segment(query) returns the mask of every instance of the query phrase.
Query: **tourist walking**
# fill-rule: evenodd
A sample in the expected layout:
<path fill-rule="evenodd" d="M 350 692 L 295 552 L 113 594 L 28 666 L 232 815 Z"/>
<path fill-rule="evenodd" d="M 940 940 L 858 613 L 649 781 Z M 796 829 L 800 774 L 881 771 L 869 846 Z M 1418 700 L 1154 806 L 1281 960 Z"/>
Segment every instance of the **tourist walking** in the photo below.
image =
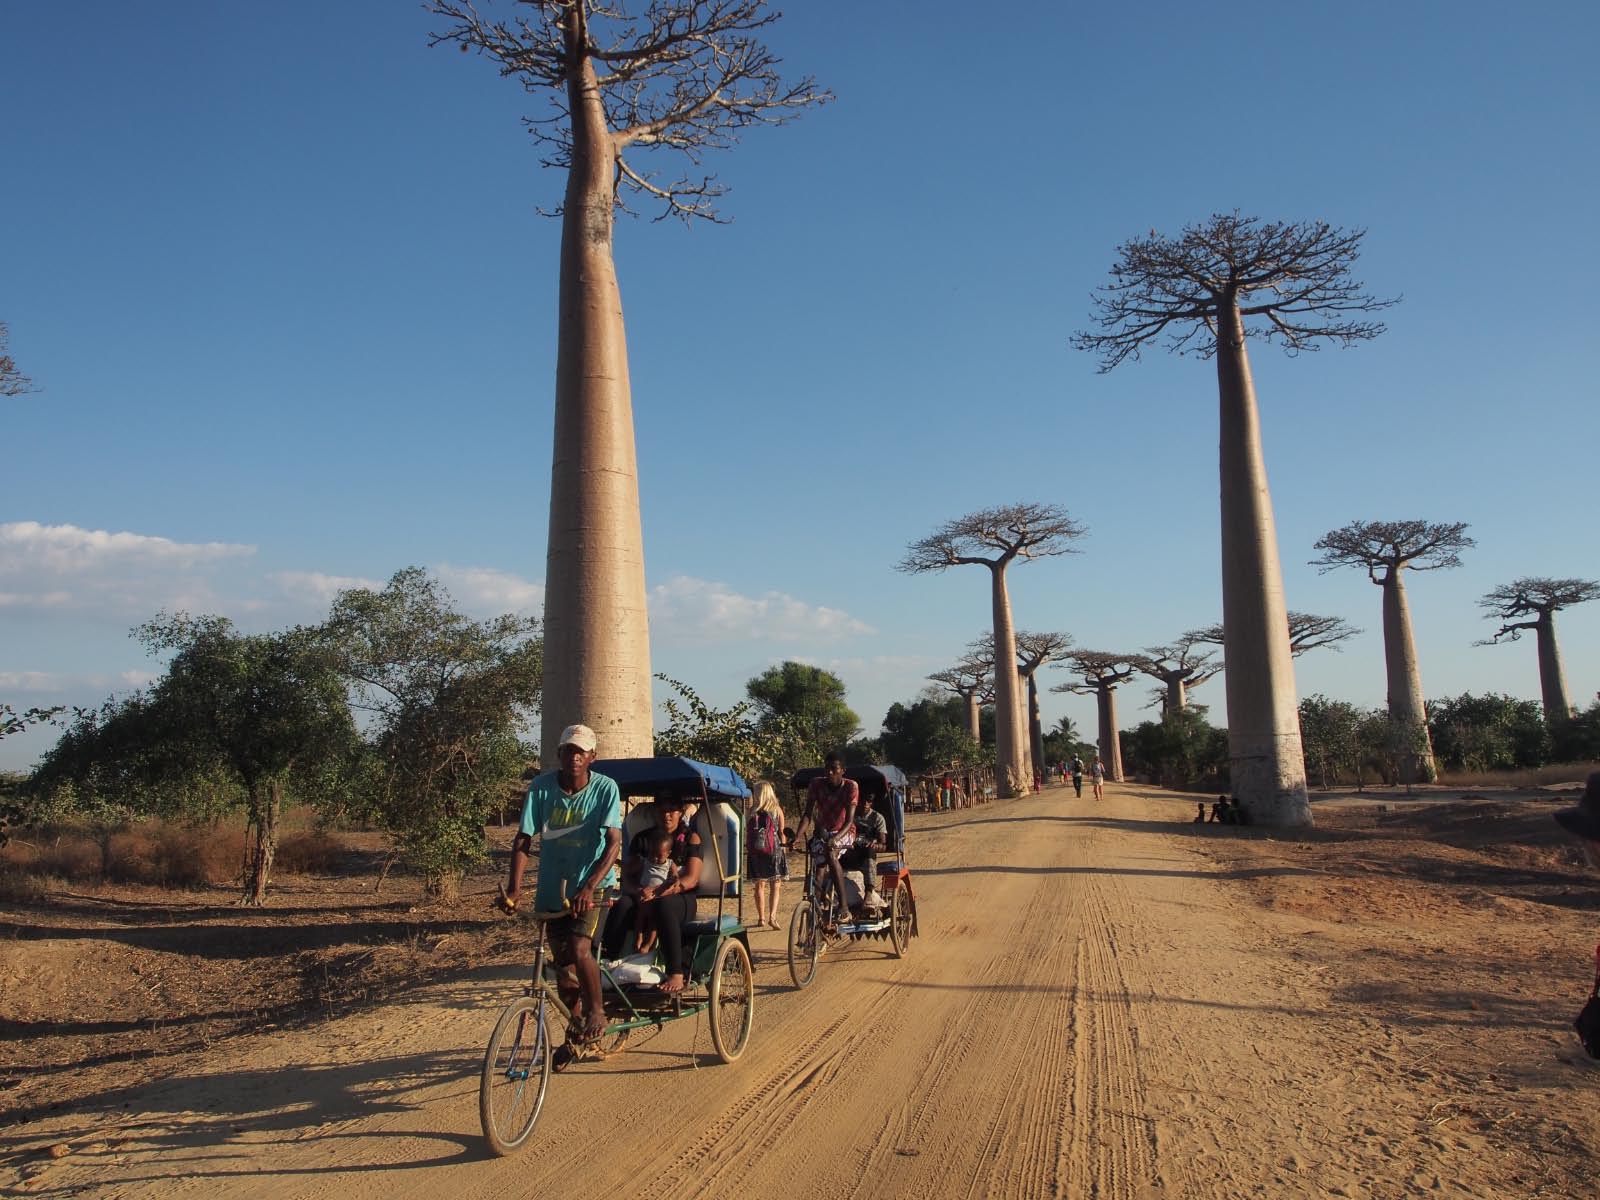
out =
<path fill-rule="evenodd" d="M 776 930 L 779 926 L 777 919 L 781 883 L 787 876 L 787 865 L 784 841 L 785 822 L 783 812 L 772 784 L 764 780 L 755 782 L 747 816 L 747 873 L 753 887 L 758 927 Z"/>
<path fill-rule="evenodd" d="M 1096 801 L 1103 800 L 1103 786 L 1105 773 L 1103 764 L 1099 756 L 1095 756 L 1090 771 L 1092 784 L 1093 796 Z"/>
<path fill-rule="evenodd" d="M 1084 764 L 1080 756 L 1075 754 L 1070 763 L 1070 773 L 1076 797 L 1081 798 L 1083 791 Z"/>

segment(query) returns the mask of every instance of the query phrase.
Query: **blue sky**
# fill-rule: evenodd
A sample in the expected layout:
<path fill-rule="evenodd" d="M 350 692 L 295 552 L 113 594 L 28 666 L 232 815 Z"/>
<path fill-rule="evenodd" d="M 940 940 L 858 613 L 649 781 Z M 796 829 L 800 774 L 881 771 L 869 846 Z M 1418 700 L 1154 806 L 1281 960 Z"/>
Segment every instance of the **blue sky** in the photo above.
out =
<path fill-rule="evenodd" d="M 973 568 L 911 578 L 892 570 L 907 543 L 971 508 L 1031 499 L 1062 504 L 1090 528 L 1076 556 L 1020 566 L 1010 581 L 1020 627 L 1067 631 L 1088 648 L 1136 649 L 1220 618 L 1214 373 L 1208 363 L 1154 353 L 1107 376 L 1068 345 L 1121 240 L 1231 210 L 1369 229 L 1359 274 L 1376 294 L 1404 296 L 1376 343 L 1293 358 L 1261 345 L 1253 353 L 1290 607 L 1343 616 L 1368 632 L 1345 648 L 1298 659 L 1298 687 L 1376 706 L 1384 691 L 1377 591 L 1357 572 L 1321 575 L 1306 563 L 1320 534 L 1356 519 L 1466 520 L 1478 542 L 1460 569 L 1413 577 L 1411 596 L 1426 692 L 1539 694 L 1532 642 L 1482 649 L 1478 596 L 1522 574 L 1600 577 L 1590 473 L 1599 433 L 1595 235 L 1598 7 L 1572 1 L 1518 10 L 1476 3 L 1202 6 L 794 2 L 769 39 L 793 73 L 813 73 L 839 100 L 786 129 L 756 131 L 714 164 L 731 190 L 722 228 L 621 219 L 616 248 L 629 330 L 656 666 L 726 705 L 768 664 L 791 656 L 838 670 L 868 731 L 987 626 L 987 575 Z M 5 497 L 0 502 L 0 697 L 15 705 L 96 701 L 155 670 L 126 631 L 161 608 L 221 612 L 254 629 L 318 618 L 335 589 L 416 564 L 436 569 L 469 610 L 537 609 L 544 570 L 558 225 L 536 214 L 561 192 L 519 123 L 540 104 L 479 60 L 426 46 L 434 18 L 402 2 L 61 3 L 0 7 L 2 319 L 38 393 L 7 404 Z M 1559 618 L 1573 697 L 1600 690 L 1600 603 Z M 48 743 L 41 733 L 0 744 L 0 767 L 25 767 Z M 1093 723 L 1089 700 L 1047 695 L 1044 715 Z M 1220 680 L 1194 693 L 1222 720 Z M 1123 692 L 1123 725 L 1137 720 L 1141 687 Z"/>

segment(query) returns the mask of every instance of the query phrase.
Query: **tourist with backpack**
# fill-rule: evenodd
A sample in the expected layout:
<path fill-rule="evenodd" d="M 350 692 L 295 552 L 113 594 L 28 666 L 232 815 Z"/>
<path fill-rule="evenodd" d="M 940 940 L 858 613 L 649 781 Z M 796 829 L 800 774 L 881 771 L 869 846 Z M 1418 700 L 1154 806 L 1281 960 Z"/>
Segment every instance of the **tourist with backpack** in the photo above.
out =
<path fill-rule="evenodd" d="M 788 876 L 784 838 L 784 816 L 772 783 L 758 780 L 753 786 L 746 818 L 747 875 L 754 887 L 757 928 L 779 929 L 777 915 L 781 882 Z"/>

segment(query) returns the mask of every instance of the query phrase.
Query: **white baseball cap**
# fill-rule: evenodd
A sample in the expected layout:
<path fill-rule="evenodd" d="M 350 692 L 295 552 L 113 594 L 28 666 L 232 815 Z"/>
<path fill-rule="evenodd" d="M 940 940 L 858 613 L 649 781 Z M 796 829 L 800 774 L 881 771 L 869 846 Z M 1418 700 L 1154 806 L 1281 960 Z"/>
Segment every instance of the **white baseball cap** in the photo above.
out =
<path fill-rule="evenodd" d="M 574 724 L 566 728 L 561 735 L 557 747 L 571 745 L 585 752 L 592 753 L 597 749 L 597 738 L 595 732 L 585 724 Z"/>

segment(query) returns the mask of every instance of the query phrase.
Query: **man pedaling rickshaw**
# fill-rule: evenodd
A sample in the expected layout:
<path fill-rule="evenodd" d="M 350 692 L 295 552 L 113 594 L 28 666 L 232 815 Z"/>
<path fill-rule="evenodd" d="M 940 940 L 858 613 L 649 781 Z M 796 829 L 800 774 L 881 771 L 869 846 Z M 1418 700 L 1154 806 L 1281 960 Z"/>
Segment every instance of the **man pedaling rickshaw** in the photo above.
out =
<path fill-rule="evenodd" d="M 535 835 L 542 840 L 534 906 L 540 912 L 568 911 L 568 916 L 549 922 L 548 934 L 558 968 L 558 989 L 575 1022 L 568 1032 L 568 1044 L 557 1052 L 571 1058 L 571 1046 L 597 1042 L 605 1027 L 599 968 L 592 950 L 615 894 L 621 839 L 621 802 L 616 782 L 589 769 L 596 756 L 597 739 L 593 729 L 579 723 L 564 730 L 557 752 L 559 768 L 539 775 L 529 786 L 519 830 L 513 841 L 509 877 L 497 901 L 503 911 L 515 912 L 521 900 L 523 877 Z"/>
<path fill-rule="evenodd" d="M 881 910 L 882 901 L 876 890 L 875 854 L 888 837 L 882 816 L 867 810 L 877 824 L 869 825 L 875 836 L 856 850 L 860 792 L 857 784 L 846 777 L 842 756 L 832 752 L 825 758 L 825 774 L 809 782 L 801 826 L 811 825 L 811 836 L 808 842 L 812 870 L 827 869 L 831 872 L 842 906 L 848 894 L 845 886 L 844 869 L 847 864 L 853 869 L 865 861 L 866 871 L 862 907 L 871 910 Z"/>

